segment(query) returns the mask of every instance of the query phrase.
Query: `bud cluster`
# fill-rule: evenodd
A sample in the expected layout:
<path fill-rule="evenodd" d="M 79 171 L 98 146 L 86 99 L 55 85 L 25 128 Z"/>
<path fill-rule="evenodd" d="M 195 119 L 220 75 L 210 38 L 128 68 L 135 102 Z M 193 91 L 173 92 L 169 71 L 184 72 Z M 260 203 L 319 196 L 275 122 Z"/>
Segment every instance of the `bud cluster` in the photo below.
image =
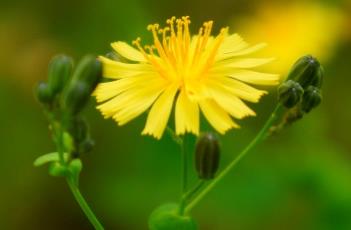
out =
<path fill-rule="evenodd" d="M 45 111 L 49 118 L 54 139 L 57 143 L 61 137 L 64 152 L 68 153 L 70 157 L 77 158 L 80 154 L 88 152 L 92 149 L 94 142 L 90 137 L 88 125 L 84 118 L 80 114 L 88 101 L 91 95 L 102 76 L 102 64 L 93 56 L 88 55 L 83 58 L 74 69 L 73 60 L 65 55 L 57 55 L 51 61 L 48 70 L 48 78 L 47 82 L 40 82 L 35 89 L 35 93 L 38 100 L 43 106 Z"/>
<path fill-rule="evenodd" d="M 294 64 L 289 73 L 286 81 L 281 84 L 278 89 L 278 94 L 279 102 L 285 107 L 289 109 L 286 114 L 284 121 L 284 124 L 293 122 L 303 117 L 304 114 L 308 113 L 315 108 L 320 104 L 322 99 L 321 90 L 324 74 L 323 68 L 320 64 L 318 60 L 310 55 L 306 55 L 297 60 L 298 61 Z"/>

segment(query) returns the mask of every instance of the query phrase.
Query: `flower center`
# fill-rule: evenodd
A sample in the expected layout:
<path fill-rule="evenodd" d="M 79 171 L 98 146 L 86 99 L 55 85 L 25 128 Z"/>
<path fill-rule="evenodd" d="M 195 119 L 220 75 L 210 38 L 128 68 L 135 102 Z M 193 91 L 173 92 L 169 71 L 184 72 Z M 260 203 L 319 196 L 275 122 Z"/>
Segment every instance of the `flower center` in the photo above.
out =
<path fill-rule="evenodd" d="M 160 76 L 169 81 L 178 83 L 180 88 L 183 88 L 187 91 L 193 88 L 191 85 L 200 83 L 201 79 L 206 77 L 208 70 L 212 65 L 219 47 L 227 33 L 228 28 L 223 28 L 217 37 L 212 37 L 211 34 L 213 23 L 213 21 L 205 22 L 202 27 L 200 27 L 198 34 L 192 37 L 191 36 L 189 30 L 189 24 L 191 23 L 188 16 L 185 16 L 180 19 L 173 17 L 165 22 L 169 25 L 163 28 L 159 28 L 159 24 L 151 24 L 146 28 L 152 32 L 154 41 L 154 45 L 142 47 L 140 44 L 141 39 L 137 38 L 133 43 L 140 51 L 144 55 L 145 59 L 153 65 L 160 75 Z"/>

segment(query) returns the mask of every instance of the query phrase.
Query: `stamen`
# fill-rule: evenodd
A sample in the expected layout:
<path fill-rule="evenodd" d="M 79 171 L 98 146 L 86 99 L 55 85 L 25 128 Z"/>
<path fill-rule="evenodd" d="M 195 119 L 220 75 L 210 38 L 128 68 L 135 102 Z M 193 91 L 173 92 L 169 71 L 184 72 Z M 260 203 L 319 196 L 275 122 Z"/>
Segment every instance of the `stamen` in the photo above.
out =
<path fill-rule="evenodd" d="M 203 31 L 203 27 L 202 26 L 199 30 L 197 39 L 196 44 L 196 45 L 193 58 L 192 62 L 192 66 L 196 64 L 197 62 L 198 57 L 200 53 L 200 46 L 202 38 Z"/>
<path fill-rule="evenodd" d="M 211 48 L 210 52 L 206 59 L 206 63 L 205 63 L 201 74 L 200 75 L 201 77 L 203 73 L 207 71 L 210 66 L 213 62 L 218 49 L 222 42 L 225 37 L 226 34 L 228 30 L 228 27 L 224 28 L 222 28 L 220 32 L 215 39 L 216 40 L 212 43 L 214 44 Z"/>
<path fill-rule="evenodd" d="M 137 38 L 133 41 L 132 40 L 132 44 L 138 48 L 145 58 L 146 60 L 150 60 L 149 57 L 145 51 L 140 44 L 141 40 L 141 38 L 139 37 Z"/>
<path fill-rule="evenodd" d="M 141 39 L 137 38 L 133 43 L 145 57 L 165 79 L 172 80 L 179 80 L 179 82 L 187 82 L 189 77 L 200 77 L 208 70 L 213 62 L 218 49 L 224 38 L 227 30 L 226 28 L 222 29 L 212 42 L 211 40 L 210 47 L 208 42 L 211 38 L 211 34 L 213 25 L 213 21 L 206 21 L 200 29 L 199 29 L 195 44 L 194 50 L 190 49 L 191 37 L 189 27 L 191 22 L 188 15 L 178 18 L 172 17 L 166 20 L 167 26 L 161 29 L 159 24 L 151 24 L 146 27 L 152 33 L 154 44 L 150 46 L 141 47 L 140 43 Z"/>

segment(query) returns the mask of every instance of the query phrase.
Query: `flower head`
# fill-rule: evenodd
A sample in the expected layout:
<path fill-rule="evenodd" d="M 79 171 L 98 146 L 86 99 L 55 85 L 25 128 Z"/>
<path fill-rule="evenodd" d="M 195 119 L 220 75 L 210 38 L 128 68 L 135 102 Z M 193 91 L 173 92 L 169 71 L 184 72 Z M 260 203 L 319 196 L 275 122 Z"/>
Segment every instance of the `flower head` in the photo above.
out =
<path fill-rule="evenodd" d="M 100 57 L 104 65 L 104 76 L 114 80 L 109 82 L 99 84 L 95 92 L 95 96 L 100 104 L 98 108 L 106 118 L 111 117 L 117 121 L 119 125 L 123 125 L 141 114 L 151 107 L 147 118 L 146 125 L 142 133 L 151 135 L 158 139 L 162 136 L 172 111 L 173 103 L 175 103 L 175 128 L 178 135 L 188 132 L 199 135 L 200 110 L 209 123 L 221 134 L 232 128 L 239 128 L 232 118 L 241 119 L 247 116 L 254 116 L 255 112 L 246 105 L 243 101 L 257 102 L 266 91 L 256 89 L 248 84 L 261 85 L 276 85 L 278 81 L 278 76 L 274 74 L 260 73 L 248 69 L 259 66 L 271 61 L 271 58 L 250 58 L 244 57 L 262 48 L 265 44 L 250 46 L 237 34 L 228 34 L 228 28 L 222 28 L 217 36 L 211 36 L 213 21 L 205 22 L 196 35 L 191 36 L 189 29 L 190 20 L 187 16 L 180 19 L 173 17 L 167 20 L 168 26 L 162 28 L 157 24 L 149 25 L 148 30 L 152 31 L 154 45 L 142 47 L 140 37 L 133 42 L 134 48 L 123 41 L 112 43 L 113 49 L 124 58 L 131 61 L 127 63 Z"/>

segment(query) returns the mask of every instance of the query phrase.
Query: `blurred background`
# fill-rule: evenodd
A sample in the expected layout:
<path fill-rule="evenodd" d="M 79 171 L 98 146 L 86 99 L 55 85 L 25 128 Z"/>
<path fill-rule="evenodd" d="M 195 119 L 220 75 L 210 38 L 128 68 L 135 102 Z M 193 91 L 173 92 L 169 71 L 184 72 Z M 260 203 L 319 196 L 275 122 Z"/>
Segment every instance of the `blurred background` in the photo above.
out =
<path fill-rule="evenodd" d="M 155 22 L 162 23 L 171 16 L 191 15 L 192 31 L 196 31 L 203 21 L 211 19 L 215 20 L 215 32 L 225 26 L 230 26 L 230 31 L 239 33 L 250 43 L 266 41 L 270 46 L 259 55 L 278 58 L 265 70 L 285 75 L 297 57 L 309 53 L 319 58 L 326 70 L 322 105 L 299 122 L 259 146 L 246 157 L 192 212 L 201 230 L 272 229 L 351 230 L 351 142 L 350 138 L 351 108 L 350 98 L 351 38 L 351 0 L 290 1 L 256 0 L 177 1 L 143 0 L 116 1 L 110 0 L 88 1 L 79 0 L 43 1 L 0 0 L 0 9 L 0 147 L 0 228 L 5 230 L 30 229 L 92 229 L 74 200 L 63 179 L 49 177 L 46 167 L 34 168 L 32 162 L 38 156 L 54 150 L 47 127 L 47 123 L 40 106 L 33 97 L 33 88 L 37 81 L 46 79 L 47 65 L 51 57 L 58 53 L 65 53 L 77 59 L 88 53 L 104 54 L 110 51 L 110 43 L 117 40 L 130 42 L 140 35 L 144 41 L 151 38 L 146 29 L 147 24 Z M 93 136 L 97 144 L 93 152 L 83 156 L 84 168 L 81 178 L 81 190 L 107 229 L 121 229 L 136 230 L 147 229 L 147 219 L 152 210 L 162 203 L 178 200 L 180 191 L 179 147 L 166 135 L 159 141 L 139 135 L 145 122 L 145 115 L 120 128 L 111 120 L 104 120 L 96 110 L 93 99 L 85 113 L 90 123 Z M 231 131 L 222 138 L 223 156 L 221 162 L 222 166 L 235 156 L 252 138 L 274 107 L 276 96 L 274 88 L 272 93 L 262 99 L 262 103 L 252 105 L 259 116 L 239 121 L 243 129 Z"/>

